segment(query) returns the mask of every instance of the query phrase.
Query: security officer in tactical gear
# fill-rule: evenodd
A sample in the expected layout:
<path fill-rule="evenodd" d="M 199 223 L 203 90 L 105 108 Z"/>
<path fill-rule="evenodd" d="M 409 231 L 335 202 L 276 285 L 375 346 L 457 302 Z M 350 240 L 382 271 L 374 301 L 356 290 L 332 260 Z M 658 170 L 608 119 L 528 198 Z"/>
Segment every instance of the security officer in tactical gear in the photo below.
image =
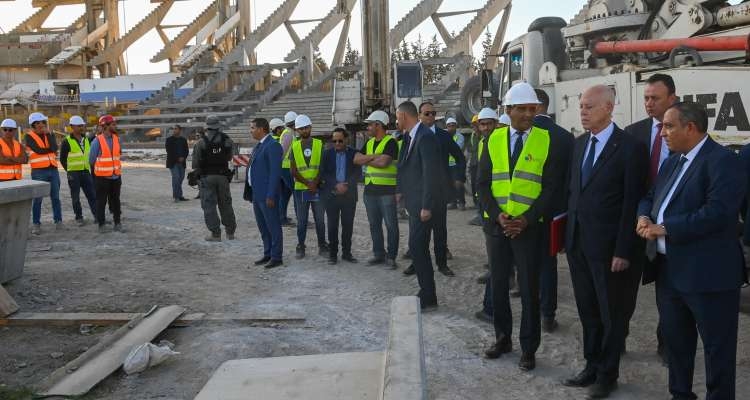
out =
<path fill-rule="evenodd" d="M 220 225 L 224 224 L 227 240 L 233 240 L 236 228 L 236 222 L 232 204 L 230 185 L 232 173 L 228 166 L 233 154 L 233 141 L 220 130 L 221 124 L 218 117 L 211 115 L 206 118 L 206 135 L 194 145 L 192 167 L 200 175 L 200 184 L 201 206 L 204 212 L 205 223 L 211 234 L 206 237 L 206 241 L 221 241 L 221 230 Z"/>

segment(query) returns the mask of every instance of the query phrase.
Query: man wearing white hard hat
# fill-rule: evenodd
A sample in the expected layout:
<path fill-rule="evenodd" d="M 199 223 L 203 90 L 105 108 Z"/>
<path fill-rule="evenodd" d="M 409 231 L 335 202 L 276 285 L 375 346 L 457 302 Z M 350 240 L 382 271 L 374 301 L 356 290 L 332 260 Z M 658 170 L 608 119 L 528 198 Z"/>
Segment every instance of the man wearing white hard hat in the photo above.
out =
<path fill-rule="evenodd" d="M 481 205 L 488 218 L 484 226 L 488 254 L 490 262 L 493 310 L 496 341 L 485 353 L 488 358 L 497 358 L 512 351 L 511 337 L 513 324 L 509 296 L 509 281 L 511 268 L 516 265 L 522 302 L 522 313 L 519 337 L 522 353 L 518 368 L 526 372 L 536 367 L 535 354 L 541 342 L 541 325 L 539 291 L 539 274 L 542 257 L 549 254 L 549 246 L 544 246 L 543 236 L 544 223 L 554 216 L 554 196 L 565 183 L 566 167 L 557 138 L 546 130 L 533 125 L 539 102 L 534 89 L 528 83 L 522 82 L 515 85 L 507 92 L 504 104 L 511 121 L 510 126 L 497 129 L 491 133 L 485 142 L 478 173 L 478 188 Z"/>
<path fill-rule="evenodd" d="M 18 128 L 17 123 L 12 119 L 4 119 L 0 125 L 2 132 L 0 139 L 0 182 L 5 181 L 18 180 L 22 179 L 22 165 L 28 161 L 28 156 L 24 151 L 22 145 L 16 139 Z"/>
<path fill-rule="evenodd" d="M 295 140 L 295 132 L 294 125 L 297 115 L 294 111 L 290 111 L 285 114 L 282 124 L 284 128 L 279 135 L 277 141 L 281 144 L 283 152 L 282 161 L 282 168 L 281 177 L 283 182 L 280 195 L 280 203 L 278 208 L 280 215 L 280 221 L 282 226 L 294 226 L 294 222 L 288 217 L 288 209 L 289 203 L 292 198 L 294 187 L 294 182 L 290 168 L 290 160 L 289 155 L 293 141 Z M 294 205 L 296 215 L 296 202 Z"/>
<path fill-rule="evenodd" d="M 49 131 L 47 117 L 38 111 L 30 114 L 28 119 L 31 130 L 25 137 L 25 143 L 29 157 L 29 163 L 32 169 L 31 174 L 32 179 L 50 183 L 50 199 L 52 204 L 53 218 L 56 229 L 60 229 L 62 225 L 62 212 L 59 194 L 60 182 L 57 157 L 58 146 L 55 136 Z M 36 235 L 41 234 L 41 208 L 43 197 L 34 198 L 32 205 L 32 220 L 33 224 L 31 232 Z"/>
<path fill-rule="evenodd" d="M 300 136 L 298 140 L 293 141 L 289 156 L 292 175 L 294 179 L 294 194 L 297 217 L 297 232 L 298 244 L 296 248 L 296 256 L 299 260 L 305 256 L 307 227 L 310 207 L 312 207 L 318 244 L 319 255 L 326 256 L 330 253 L 325 234 L 325 209 L 319 193 L 320 175 L 320 168 L 323 150 L 323 141 L 311 137 L 312 129 L 312 122 L 307 115 L 298 115 L 294 123 L 295 129 Z"/>
<path fill-rule="evenodd" d="M 464 212 L 465 208 L 465 187 L 466 177 L 465 164 L 460 166 L 454 156 L 449 156 L 449 170 L 455 186 L 455 196 L 448 204 L 447 209 L 455 209 L 457 208 Z M 458 124 L 456 119 L 452 117 L 448 117 L 446 120 L 446 130 L 456 144 L 460 149 L 463 152 L 465 148 L 465 140 L 464 135 L 457 131 Z"/>
<path fill-rule="evenodd" d="M 399 230 L 397 216 L 396 188 L 397 182 L 397 165 L 399 150 L 398 141 L 386 133 L 386 129 L 391 119 L 385 111 L 375 110 L 365 121 L 368 125 L 368 131 L 371 137 L 355 156 L 353 163 L 364 166 L 364 202 L 367 212 L 373 249 L 373 257 L 368 260 L 368 265 L 385 264 L 392 269 L 398 269 L 396 261 L 399 243 Z M 387 252 L 384 240 L 382 224 L 385 224 L 387 235 Z"/>
<path fill-rule="evenodd" d="M 90 148 L 90 142 L 85 134 L 86 124 L 80 116 L 75 115 L 70 118 L 69 123 L 71 132 L 61 144 L 60 149 L 60 161 L 67 174 L 67 179 L 71 197 L 72 205 L 76 221 L 81 227 L 84 223 L 83 211 L 80 200 L 80 192 L 82 190 L 87 200 L 93 218 L 96 218 L 96 199 L 94 183 L 89 162 Z"/>

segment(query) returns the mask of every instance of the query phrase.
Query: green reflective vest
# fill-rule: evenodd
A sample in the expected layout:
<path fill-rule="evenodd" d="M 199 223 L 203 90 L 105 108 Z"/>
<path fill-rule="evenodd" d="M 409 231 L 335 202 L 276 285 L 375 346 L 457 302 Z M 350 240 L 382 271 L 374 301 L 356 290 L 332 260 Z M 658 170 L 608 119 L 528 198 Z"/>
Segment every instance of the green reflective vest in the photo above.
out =
<path fill-rule="evenodd" d="M 67 156 L 67 171 L 81 171 L 85 170 L 90 172 L 89 156 L 90 150 L 90 145 L 88 140 L 84 138 L 84 149 L 81 149 L 79 142 L 69 134 L 66 138 L 69 144 L 70 150 Z"/>
<path fill-rule="evenodd" d="M 548 131 L 534 126 L 529 133 L 515 167 L 512 178 L 510 174 L 509 139 L 510 131 L 508 127 L 503 127 L 495 130 L 488 138 L 488 150 L 492 166 L 492 174 L 491 193 L 502 211 L 514 217 L 520 216 L 527 211 L 540 194 L 542 190 L 542 177 L 543 169 L 549 153 L 550 136 Z"/>
<path fill-rule="evenodd" d="M 282 168 L 287 169 L 291 168 L 290 167 L 289 153 L 292 147 L 291 144 L 286 150 L 283 155 L 282 160 Z M 289 128 L 285 128 L 277 140 L 280 144 L 282 143 L 285 137 L 285 135 L 291 134 Z M 292 144 L 294 143 L 294 139 L 292 139 Z"/>
<path fill-rule="evenodd" d="M 320 163 L 322 155 L 323 145 L 321 140 L 314 138 L 312 140 L 312 153 L 310 159 L 309 165 L 306 163 L 302 148 L 302 140 L 295 140 L 290 147 L 294 157 L 296 169 L 302 177 L 308 180 L 315 179 L 319 174 Z M 308 190 L 307 186 L 303 183 L 295 180 L 295 190 Z"/>
<path fill-rule="evenodd" d="M 386 186 L 396 186 L 397 168 L 397 161 L 395 158 L 388 167 L 382 168 L 378 168 L 371 166 L 367 166 L 364 176 L 365 185 L 372 184 Z M 366 148 L 366 155 L 378 155 L 382 154 L 386 146 L 391 140 L 395 140 L 390 136 L 386 135 L 380 142 L 376 148 L 374 148 L 375 138 L 371 138 L 367 143 Z"/>
<path fill-rule="evenodd" d="M 449 155 L 449 166 L 454 167 L 452 166 L 456 166 L 456 162 L 455 158 L 451 155 Z M 458 135 L 462 135 L 458 132 L 456 132 L 453 136 L 452 138 L 454 142 L 458 144 L 459 140 Z"/>

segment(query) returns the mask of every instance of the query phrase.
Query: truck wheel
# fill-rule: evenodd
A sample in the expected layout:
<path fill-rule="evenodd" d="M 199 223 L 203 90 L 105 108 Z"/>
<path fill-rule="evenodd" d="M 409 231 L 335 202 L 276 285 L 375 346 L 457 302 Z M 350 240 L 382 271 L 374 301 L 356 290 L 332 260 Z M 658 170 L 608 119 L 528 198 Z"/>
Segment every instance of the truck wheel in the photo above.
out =
<path fill-rule="evenodd" d="M 499 88 L 500 85 L 498 80 L 494 78 L 492 98 L 488 99 L 482 98 L 481 76 L 475 76 L 466 81 L 461 91 L 460 102 L 460 113 L 464 120 L 469 123 L 474 115 L 478 114 L 483 107 L 488 107 L 496 110 L 498 104 Z"/>

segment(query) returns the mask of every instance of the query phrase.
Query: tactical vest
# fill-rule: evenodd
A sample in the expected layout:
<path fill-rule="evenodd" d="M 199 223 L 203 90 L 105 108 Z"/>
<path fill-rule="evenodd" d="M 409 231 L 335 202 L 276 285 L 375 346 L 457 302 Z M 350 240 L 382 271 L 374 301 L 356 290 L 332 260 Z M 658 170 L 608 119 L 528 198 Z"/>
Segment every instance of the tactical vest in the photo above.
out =
<path fill-rule="evenodd" d="M 385 186 L 396 186 L 397 170 L 397 161 L 395 158 L 386 168 L 378 168 L 368 165 L 365 174 L 365 185 L 371 184 Z M 367 143 L 366 150 L 366 155 L 378 155 L 382 154 L 386 146 L 391 140 L 395 140 L 390 136 L 386 135 L 380 142 L 376 148 L 374 148 L 375 138 L 371 138 Z"/>
<path fill-rule="evenodd" d="M 307 180 L 315 179 L 319 174 L 320 163 L 322 155 L 323 146 L 322 142 L 318 139 L 313 138 L 311 147 L 312 153 L 310 157 L 309 165 L 306 163 L 302 147 L 302 140 L 295 140 L 290 147 L 294 157 L 296 169 L 301 176 Z M 308 190 L 307 186 L 303 183 L 295 180 L 294 190 Z"/>
<path fill-rule="evenodd" d="M 13 180 L 20 180 L 22 177 L 22 164 L 7 165 L 0 165 L 0 180 L 4 181 Z M 0 154 L 6 157 L 20 157 L 22 154 L 22 147 L 20 143 L 14 139 L 12 141 L 12 149 L 7 144 L 4 139 L 0 138 Z"/>
<path fill-rule="evenodd" d="M 100 134 L 97 138 L 100 148 L 100 153 L 95 162 L 94 167 L 94 172 L 95 176 L 104 177 L 110 177 L 114 175 L 119 176 L 121 175 L 121 149 L 118 135 L 114 134 L 112 136 L 113 147 L 110 149 L 105 137 L 104 134 Z"/>
<path fill-rule="evenodd" d="M 90 172 L 89 156 L 90 150 L 90 145 L 88 140 L 84 138 L 84 149 L 81 149 L 79 142 L 76 139 L 69 135 L 66 139 L 68 142 L 70 150 L 67 156 L 67 171 L 71 172 L 76 171 L 81 171 L 85 170 Z"/>
<path fill-rule="evenodd" d="M 218 132 L 211 141 L 207 136 L 203 138 L 205 146 L 203 154 L 203 162 L 200 167 L 202 175 L 225 175 L 228 171 L 228 157 L 227 152 L 231 151 L 225 147 L 227 136 L 220 132 Z M 219 138 L 219 142 L 216 142 L 217 137 Z"/>

